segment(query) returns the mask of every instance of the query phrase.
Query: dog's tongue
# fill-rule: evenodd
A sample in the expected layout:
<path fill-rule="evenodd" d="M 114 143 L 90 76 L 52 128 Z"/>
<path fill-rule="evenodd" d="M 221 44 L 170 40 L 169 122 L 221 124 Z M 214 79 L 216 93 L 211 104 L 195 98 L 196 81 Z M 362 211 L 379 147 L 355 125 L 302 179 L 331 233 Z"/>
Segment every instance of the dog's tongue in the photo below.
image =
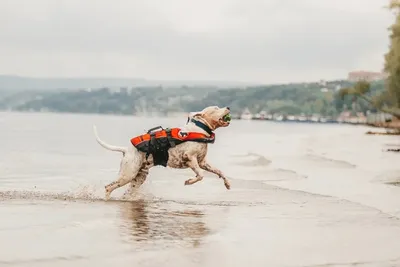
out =
<path fill-rule="evenodd" d="M 231 120 L 231 116 L 232 115 L 228 114 L 224 116 L 223 119 L 225 122 L 230 122 Z"/>

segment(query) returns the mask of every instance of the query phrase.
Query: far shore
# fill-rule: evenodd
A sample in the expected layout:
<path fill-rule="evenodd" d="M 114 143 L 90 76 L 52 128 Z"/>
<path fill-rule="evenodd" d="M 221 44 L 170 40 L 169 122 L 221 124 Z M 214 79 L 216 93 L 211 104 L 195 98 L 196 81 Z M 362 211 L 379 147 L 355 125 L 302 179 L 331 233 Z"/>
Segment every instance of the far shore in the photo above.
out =
<path fill-rule="evenodd" d="M 362 125 L 369 126 L 377 128 L 383 128 L 395 130 L 400 130 L 400 120 L 398 120 L 387 122 L 378 122 L 374 123 L 360 122 L 351 122 L 331 120 L 327 121 L 300 120 L 287 120 L 267 119 L 253 118 L 243 119 L 238 116 L 233 116 L 231 120 L 247 120 L 268 121 L 282 123 L 296 123 L 319 124 L 334 124 L 357 125 Z M 0 110 L 0 114 L 10 113 L 31 114 L 57 114 L 80 115 L 103 116 L 131 117 L 156 118 L 156 117 L 165 118 L 170 118 L 187 117 L 188 113 L 182 112 L 174 112 L 165 116 L 161 116 L 156 114 L 143 114 L 145 113 L 137 114 L 108 113 L 94 113 L 70 112 L 63 112 L 41 111 L 31 111 L 25 110 L 21 111 L 15 110 Z"/>

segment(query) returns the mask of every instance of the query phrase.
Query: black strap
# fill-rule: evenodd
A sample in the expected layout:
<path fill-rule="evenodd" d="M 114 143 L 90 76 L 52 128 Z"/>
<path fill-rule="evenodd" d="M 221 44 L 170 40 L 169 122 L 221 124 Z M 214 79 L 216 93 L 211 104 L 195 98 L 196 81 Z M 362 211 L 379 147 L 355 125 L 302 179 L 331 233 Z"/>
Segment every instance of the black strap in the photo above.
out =
<path fill-rule="evenodd" d="M 175 147 L 175 145 L 176 145 L 174 140 L 171 135 L 171 130 L 172 129 L 168 128 L 164 131 L 166 131 L 168 142 L 169 140 L 170 147 Z"/>
<path fill-rule="evenodd" d="M 214 134 L 213 133 L 211 129 L 206 125 L 203 123 L 199 121 L 195 120 L 192 117 L 191 122 L 192 122 L 197 126 L 205 131 L 210 135 Z"/>

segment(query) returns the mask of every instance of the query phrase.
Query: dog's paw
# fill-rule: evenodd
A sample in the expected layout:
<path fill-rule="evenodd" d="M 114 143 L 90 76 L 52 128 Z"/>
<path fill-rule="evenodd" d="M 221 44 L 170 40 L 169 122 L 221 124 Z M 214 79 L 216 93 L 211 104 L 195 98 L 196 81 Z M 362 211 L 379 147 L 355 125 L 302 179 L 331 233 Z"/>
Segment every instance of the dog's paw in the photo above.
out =
<path fill-rule="evenodd" d="M 184 183 L 184 185 L 190 185 L 191 183 L 190 182 L 190 178 L 188 181 L 187 179 Z"/>
<path fill-rule="evenodd" d="M 224 184 L 227 189 L 230 190 L 231 187 L 229 182 L 227 181 L 225 181 Z"/>
<path fill-rule="evenodd" d="M 108 189 L 107 191 L 107 187 L 106 186 L 105 195 L 105 201 L 108 201 L 110 198 L 111 193 Z"/>

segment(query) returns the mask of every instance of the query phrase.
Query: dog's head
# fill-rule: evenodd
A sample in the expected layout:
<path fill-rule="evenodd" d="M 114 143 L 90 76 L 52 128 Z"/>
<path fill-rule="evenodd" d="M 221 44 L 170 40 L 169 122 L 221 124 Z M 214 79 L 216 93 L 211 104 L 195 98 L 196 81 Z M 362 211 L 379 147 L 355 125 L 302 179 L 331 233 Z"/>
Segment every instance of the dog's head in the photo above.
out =
<path fill-rule="evenodd" d="M 220 108 L 217 106 L 209 106 L 199 112 L 193 112 L 189 114 L 189 118 L 193 118 L 200 121 L 204 123 L 212 130 L 214 130 L 220 127 L 226 127 L 230 125 L 231 118 L 230 115 L 230 108 L 228 107 Z"/>

